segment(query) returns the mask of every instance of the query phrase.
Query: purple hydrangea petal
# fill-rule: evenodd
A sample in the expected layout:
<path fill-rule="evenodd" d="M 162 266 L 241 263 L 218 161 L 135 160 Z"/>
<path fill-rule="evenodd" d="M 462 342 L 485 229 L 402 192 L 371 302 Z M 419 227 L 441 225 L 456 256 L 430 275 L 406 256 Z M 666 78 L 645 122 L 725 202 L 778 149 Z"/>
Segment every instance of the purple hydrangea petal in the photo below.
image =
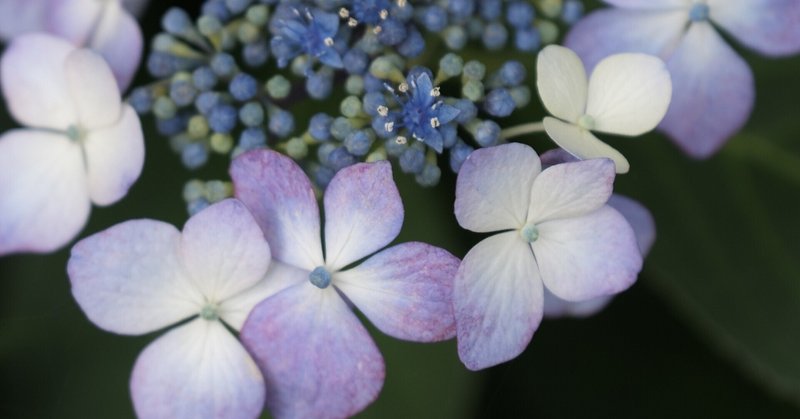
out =
<path fill-rule="evenodd" d="M 73 247 L 67 268 L 72 286 L 72 294 L 89 319 L 102 329 L 121 334 L 143 334 L 159 329 L 200 312 L 205 300 L 189 279 L 180 261 L 180 233 L 170 224 L 151 220 L 135 220 L 122 223 L 82 240 Z"/>
<path fill-rule="evenodd" d="M 352 311 L 332 287 L 320 289 L 306 282 L 291 287 L 273 296 L 256 306 L 242 329 L 241 339 L 260 367 L 267 386 L 267 405 L 271 413 L 278 418 L 336 418 L 352 416 L 362 410 L 377 397 L 383 384 L 385 372 L 383 360 L 373 341 Z"/>
<path fill-rule="evenodd" d="M 400 196 L 392 177 L 391 163 L 383 162 L 355 164 L 340 170 L 331 181 L 324 194 L 325 222 L 325 245 L 327 265 L 333 272 L 384 247 L 397 237 L 403 223 L 404 211 Z"/>
<path fill-rule="evenodd" d="M 75 106 L 69 92 L 64 69 L 64 64 L 67 56 L 76 49 L 67 42 L 56 37 L 40 33 L 34 33 L 17 37 L 5 50 L 0 61 L 0 77 L 2 81 L 2 88 L 8 109 L 13 117 L 23 125 L 61 130 L 76 122 Z"/>
<path fill-rule="evenodd" d="M 424 342 L 441 341 L 455 336 L 455 322 L 452 304 L 453 281 L 460 261 L 446 250 L 423 243 L 411 242 L 394 246 L 378 253 L 351 270 L 334 274 L 334 283 L 377 328 L 388 335 L 401 339 Z"/>
<path fill-rule="evenodd" d="M 752 73 L 746 62 L 728 45 L 708 22 L 699 22 L 691 25 L 683 39 L 668 62 L 673 81 L 673 96 L 668 112 L 659 126 L 666 133 L 689 155 L 696 158 L 706 158 L 713 154 L 734 134 L 740 130 L 749 117 L 754 101 L 754 83 Z"/>
<path fill-rule="evenodd" d="M 522 227 L 525 222 L 533 180 L 540 172 L 540 161 L 534 150 L 528 146 L 516 142 L 503 145 L 476 150 L 466 159 L 459 172 L 456 187 L 455 214 L 460 225 L 464 228 L 477 232 L 489 232 Z"/>
<path fill-rule="evenodd" d="M 545 287 L 544 294 L 544 316 L 548 318 L 573 317 L 580 318 L 588 317 L 597 313 L 606 307 L 614 297 L 612 296 L 603 296 L 583 301 L 574 302 L 561 299 L 553 294 Z"/>
<path fill-rule="evenodd" d="M 534 180 L 531 192 L 530 204 L 527 221 L 537 223 L 553 219 L 560 219 L 584 215 L 600 208 L 607 202 L 613 190 L 613 184 L 615 176 L 614 163 L 609 159 L 592 159 L 583 161 L 558 164 L 547 168 Z"/>
<path fill-rule="evenodd" d="M 226 199 L 207 208 L 190 218 L 184 227 L 181 242 L 181 253 L 185 268 L 196 287 L 211 301 L 218 303 L 251 287 L 264 277 L 269 266 L 271 256 L 269 247 L 258 225 L 243 203 L 235 199 Z"/>
<path fill-rule="evenodd" d="M 584 216 L 548 221 L 537 225 L 539 236 L 531 245 L 540 269 L 542 279 L 546 287 L 558 297 L 571 301 L 581 301 L 605 295 L 615 294 L 629 287 L 635 280 L 642 266 L 642 259 L 632 228 L 622 215 L 609 206 L 605 206 Z"/>
<path fill-rule="evenodd" d="M 253 286 L 221 302 L 219 306 L 219 315 L 223 320 L 237 331 L 241 329 L 251 311 L 257 304 L 289 287 L 309 279 L 309 272 L 274 260 L 270 264 L 266 276 Z"/>
<path fill-rule="evenodd" d="M 654 219 L 649 210 L 641 203 L 629 197 L 617 194 L 612 194 L 607 204 L 622 214 L 632 227 L 635 234 L 638 246 L 643 256 L 647 256 L 655 242 L 656 236 L 656 227 Z"/>
<path fill-rule="evenodd" d="M 271 150 L 255 150 L 237 157 L 231 164 L 230 173 L 234 183 L 236 197 L 246 204 L 260 226 L 270 246 L 273 258 L 309 271 L 324 264 L 322 251 L 318 205 L 310 181 L 299 166 L 289 158 Z"/>
<path fill-rule="evenodd" d="M 603 58 L 613 54 L 627 52 L 640 52 L 658 56 L 666 60 L 674 47 L 680 40 L 688 20 L 688 12 L 684 9 L 669 11 L 652 11 L 617 9 L 603 9 L 590 14 L 574 25 L 565 38 L 564 45 L 573 50 L 581 57 L 587 71 L 591 71 Z"/>
<path fill-rule="evenodd" d="M 480 242 L 468 252 L 458 270 L 454 286 L 454 306 L 457 326 L 458 352 L 461 360 L 471 371 L 486 368 L 514 358 L 526 348 L 542 318 L 543 289 L 536 262 L 528 244 L 522 240 L 517 230 L 492 236 Z"/>
<path fill-rule="evenodd" d="M 45 11 L 51 2 L 51 0 L 29 0 L 23 1 L 5 0 L 0 2 L 0 40 L 6 41 L 23 33 L 43 31 L 45 26 Z"/>
<path fill-rule="evenodd" d="M 48 252 L 58 249 L 74 238 L 86 223 L 90 210 L 90 204 L 80 148 L 65 137 L 50 133 L 32 130 L 11 130 L 0 137 L 0 255 L 15 252 Z"/>
<path fill-rule="evenodd" d="M 137 359 L 132 375 L 130 385 L 134 407 L 138 417 L 160 419 L 193 419 L 197 418 L 236 419 L 246 419 L 258 417 L 262 411 L 265 397 L 264 381 L 254 361 L 232 334 L 218 321 L 209 321 L 199 318 L 187 324 L 179 326 L 160 337 L 144 349 Z"/>
<path fill-rule="evenodd" d="M 793 0 L 708 0 L 712 21 L 717 23 L 738 41 L 750 48 L 769 56 L 782 56 L 795 54 L 800 52 L 800 2 Z"/>
<path fill-rule="evenodd" d="M 75 45 L 82 46 L 88 43 L 94 28 L 101 17 L 105 4 L 94 0 L 51 0 L 45 18 L 47 31 L 69 41 Z"/>
<path fill-rule="evenodd" d="M 99 205 L 108 205 L 116 202 L 126 195 L 129 189 L 140 175 L 143 167 L 145 154 L 143 133 L 138 115 L 129 105 L 123 105 L 121 116 L 113 125 L 90 132 L 84 142 L 84 149 L 86 160 L 86 170 L 88 174 L 89 192 L 92 201 Z"/>

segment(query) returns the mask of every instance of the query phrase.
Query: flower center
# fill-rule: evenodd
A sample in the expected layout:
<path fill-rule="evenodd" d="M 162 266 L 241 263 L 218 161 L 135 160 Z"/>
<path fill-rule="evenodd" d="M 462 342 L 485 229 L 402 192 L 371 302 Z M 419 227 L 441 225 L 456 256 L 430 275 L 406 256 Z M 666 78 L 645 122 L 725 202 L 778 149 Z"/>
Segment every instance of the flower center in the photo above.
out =
<path fill-rule="evenodd" d="M 321 289 L 327 288 L 331 282 L 331 276 L 329 272 L 323 267 L 319 266 L 312 271 L 309 275 L 309 280 L 312 284 Z"/>
<path fill-rule="evenodd" d="M 587 114 L 585 114 L 579 118 L 577 122 L 577 124 L 579 127 L 590 131 L 594 129 L 596 124 L 594 118 Z"/>
<path fill-rule="evenodd" d="M 87 132 L 82 126 L 76 124 L 72 124 L 67 127 L 66 134 L 68 138 L 74 142 L 78 142 L 78 143 L 82 142 L 86 138 Z"/>
<path fill-rule="evenodd" d="M 535 242 L 539 237 L 539 231 L 537 226 L 533 223 L 528 223 L 520 230 L 520 234 L 523 239 L 528 242 L 531 243 Z"/>
<path fill-rule="evenodd" d="M 695 2 L 689 12 L 689 17 L 691 21 L 695 22 L 699 22 L 708 20 L 709 16 L 709 7 L 707 4 L 700 2 Z"/>
<path fill-rule="evenodd" d="M 214 303 L 209 302 L 204 305 L 199 314 L 200 317 L 208 321 L 213 321 L 218 320 L 219 316 L 218 309 L 219 307 Z"/>

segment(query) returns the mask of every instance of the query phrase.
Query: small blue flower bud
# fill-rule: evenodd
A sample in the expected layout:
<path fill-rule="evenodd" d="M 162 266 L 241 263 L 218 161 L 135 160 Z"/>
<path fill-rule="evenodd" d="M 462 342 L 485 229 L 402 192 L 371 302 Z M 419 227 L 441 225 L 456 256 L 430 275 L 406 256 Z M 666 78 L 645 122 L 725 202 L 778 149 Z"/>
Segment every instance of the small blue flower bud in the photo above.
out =
<path fill-rule="evenodd" d="M 217 53 L 211 60 L 210 64 L 211 68 L 217 76 L 225 78 L 232 76 L 237 69 L 235 60 L 232 56 L 226 53 Z"/>
<path fill-rule="evenodd" d="M 492 116 L 501 117 L 509 116 L 515 110 L 515 103 L 507 89 L 501 88 L 494 89 L 487 94 L 484 101 L 484 110 Z"/>
<path fill-rule="evenodd" d="M 364 156 L 369 152 L 374 138 L 365 130 L 357 130 L 359 131 L 354 131 L 347 135 L 344 141 L 344 145 L 348 152 L 356 156 Z"/>
<path fill-rule="evenodd" d="M 451 148 L 450 153 L 450 167 L 454 173 L 458 173 L 458 172 L 466 159 L 474 150 L 473 148 L 462 141 L 458 140 L 455 145 Z"/>
<path fill-rule="evenodd" d="M 508 39 L 508 32 L 505 26 L 498 22 L 493 22 L 485 26 L 482 35 L 482 41 L 488 50 L 498 50 L 503 48 Z"/>
<path fill-rule="evenodd" d="M 218 80 L 216 75 L 210 67 L 206 66 L 202 66 L 194 70 L 192 74 L 192 80 L 195 87 L 196 88 L 201 91 L 207 91 L 212 89 L 216 85 Z"/>
<path fill-rule="evenodd" d="M 477 125 L 474 137 L 477 143 L 483 147 L 488 147 L 496 144 L 500 137 L 501 128 L 497 123 L 491 120 L 486 120 L 481 122 Z"/>
<path fill-rule="evenodd" d="M 205 144 L 198 142 L 192 142 L 184 147 L 181 152 L 181 158 L 183 165 L 189 169 L 196 169 L 202 166 L 207 162 L 209 155 L 208 150 Z"/>
<path fill-rule="evenodd" d="M 416 182 L 421 186 L 426 187 L 431 187 L 435 186 L 439 183 L 441 176 L 441 169 L 435 164 L 426 164 L 423 169 L 421 173 L 417 174 L 415 177 Z"/>
<path fill-rule="evenodd" d="M 256 128 L 249 128 L 244 130 L 243 130 L 239 138 L 238 147 L 244 151 L 245 151 L 265 146 L 266 144 L 266 135 L 262 129 Z"/>
<path fill-rule="evenodd" d="M 208 118 L 209 127 L 214 131 L 220 133 L 227 133 L 231 131 L 235 128 L 237 121 L 237 112 L 234 107 L 226 104 L 219 104 L 214 106 L 209 113 Z"/>
<path fill-rule="evenodd" d="M 153 105 L 153 100 L 152 93 L 149 88 L 143 87 L 138 87 L 133 90 L 128 98 L 128 103 L 133 107 L 136 112 L 140 114 L 144 114 L 150 111 Z"/>
<path fill-rule="evenodd" d="M 424 148 L 412 146 L 407 148 L 399 157 L 399 162 L 402 172 L 416 174 L 421 172 L 425 165 L 425 159 Z"/>
<path fill-rule="evenodd" d="M 258 84 L 255 78 L 245 73 L 239 73 L 234 76 L 229 85 L 229 91 L 235 99 L 241 102 L 249 100 L 256 96 Z"/>
<path fill-rule="evenodd" d="M 508 5 L 506 14 L 507 20 L 513 27 L 521 29 L 531 27 L 535 16 L 535 11 L 533 6 L 530 2 L 520 1 L 514 1 Z"/>
<path fill-rule="evenodd" d="M 256 102 L 247 102 L 239 111 L 239 119 L 245 126 L 250 127 L 255 127 L 259 126 L 263 123 L 264 119 L 264 110 L 260 103 Z"/>
<path fill-rule="evenodd" d="M 512 60 L 504 63 L 499 70 L 500 79 L 504 86 L 511 87 L 517 86 L 523 83 L 526 77 L 527 71 L 523 64 L 518 61 Z"/>
<path fill-rule="evenodd" d="M 283 110 L 277 110 L 269 114 L 269 130 L 280 138 L 284 138 L 290 135 L 294 130 L 294 118 L 291 113 Z"/>
<path fill-rule="evenodd" d="M 331 136 L 330 132 L 334 119 L 330 116 L 324 113 L 317 113 L 310 120 L 308 129 L 310 136 L 318 141 L 325 141 L 329 140 Z"/>

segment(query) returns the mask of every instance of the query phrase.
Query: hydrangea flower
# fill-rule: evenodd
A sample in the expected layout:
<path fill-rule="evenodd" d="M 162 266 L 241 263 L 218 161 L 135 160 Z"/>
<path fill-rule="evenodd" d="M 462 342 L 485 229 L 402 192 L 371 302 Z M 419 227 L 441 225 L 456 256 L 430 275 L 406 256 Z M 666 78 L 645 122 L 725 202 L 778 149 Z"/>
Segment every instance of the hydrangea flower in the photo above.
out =
<path fill-rule="evenodd" d="M 753 106 L 754 92 L 753 76 L 747 64 L 725 41 L 715 28 L 720 27 L 730 36 L 747 47 L 768 56 L 783 56 L 800 52 L 800 2 L 793 0 L 605 0 L 609 4 L 618 7 L 597 11 L 578 22 L 566 36 L 565 44 L 580 55 L 588 68 L 592 68 L 607 55 L 623 52 L 643 52 L 657 55 L 666 61 L 674 83 L 674 95 L 671 106 L 659 128 L 667 134 L 689 155 L 696 158 L 704 158 L 713 154 L 734 134 L 739 131 L 748 118 Z"/>
<path fill-rule="evenodd" d="M 617 173 L 628 173 L 629 163 L 621 153 L 595 137 L 591 131 L 630 136 L 637 136 L 654 129 L 664 116 L 670 103 L 671 93 L 670 76 L 663 61 L 656 57 L 644 54 L 618 54 L 601 61 L 588 79 L 582 62 L 574 52 L 566 48 L 552 45 L 545 48 L 539 54 L 537 62 L 537 84 L 541 99 L 548 111 L 557 118 L 545 117 L 543 123 L 547 134 L 562 148 L 581 159 L 607 157 L 614 161 Z"/>
<path fill-rule="evenodd" d="M 130 382 L 133 404 L 138 417 L 145 418 L 191 419 L 200 418 L 255 418 L 262 412 L 264 398 L 264 381 L 254 361 L 226 326 L 239 330 L 253 306 L 281 287 L 281 283 L 264 279 L 267 272 L 279 272 L 287 268 L 279 264 L 270 268 L 270 249 L 258 225 L 242 203 L 232 198 L 210 206 L 188 220 L 181 232 L 170 224 L 148 219 L 127 221 L 84 239 L 73 247 L 68 267 L 74 297 L 89 319 L 103 330 L 126 335 L 141 335 L 180 323 L 146 347 L 136 361 Z"/>
<path fill-rule="evenodd" d="M 121 91 L 125 91 L 133 78 L 140 63 L 143 47 L 143 37 L 139 26 L 135 18 L 123 7 L 122 0 L 51 0 L 48 6 L 48 13 L 45 26 L 48 32 L 63 37 L 77 46 L 89 48 L 100 53 L 110 66 Z"/>
<path fill-rule="evenodd" d="M 274 151 L 254 150 L 239 156 L 230 167 L 236 195 L 250 208 L 270 244 L 275 259 L 294 268 L 293 272 L 280 274 L 292 285 L 256 306 L 242 329 L 242 341 L 261 367 L 267 387 L 267 406 L 276 418 L 297 417 L 334 418 L 350 416 L 360 411 L 376 398 L 384 381 L 384 362 L 377 347 L 350 307 L 355 305 L 380 331 L 397 338 L 422 342 L 440 341 L 456 335 L 451 294 L 453 281 L 459 261 L 445 250 L 418 242 L 404 243 L 379 251 L 398 236 L 403 220 L 403 208 L 389 162 L 359 163 L 340 170 L 333 178 L 324 193 L 324 248 L 321 236 L 319 208 L 309 179 L 292 160 Z M 357 267 L 350 266 L 366 257 Z"/>
<path fill-rule="evenodd" d="M 582 301 L 623 291 L 634 282 L 643 263 L 632 228 L 621 214 L 605 204 L 611 194 L 614 177 L 614 162 L 604 158 L 558 164 L 543 170 L 538 156 L 530 147 L 516 143 L 475 150 L 464 163 L 457 178 L 455 212 L 459 224 L 466 229 L 481 233 L 500 232 L 481 241 L 467 253 L 459 267 L 454 286 L 453 300 L 456 318 L 459 356 L 467 367 L 474 370 L 489 367 L 514 358 L 524 350 L 538 326 L 543 314 L 543 291 L 545 287 L 557 297 L 570 301 Z"/>
<path fill-rule="evenodd" d="M 48 252 L 61 247 L 77 235 L 87 220 L 92 202 L 98 205 L 109 205 L 123 198 L 142 170 L 144 155 L 143 135 L 137 114 L 130 106 L 122 103 L 114 77 L 104 60 L 92 51 L 76 48 L 62 39 L 43 34 L 29 34 L 15 38 L 0 60 L 0 73 L 3 91 L 10 113 L 18 122 L 31 128 L 10 130 L 0 137 L 0 254 L 23 251 Z"/>
<path fill-rule="evenodd" d="M 339 18 L 336 14 L 315 10 L 305 9 L 301 11 L 290 5 L 285 5 L 292 10 L 283 12 L 281 17 L 276 19 L 276 35 L 272 38 L 270 43 L 272 51 L 277 59 L 279 67 L 285 67 L 290 60 L 301 54 L 306 54 L 317 59 L 323 64 L 336 68 L 343 68 L 343 63 L 340 54 L 334 47 L 334 42 L 339 26 Z"/>
<path fill-rule="evenodd" d="M 373 120 L 373 127 L 381 136 L 389 137 L 403 129 L 407 130 L 411 137 L 428 145 L 438 153 L 442 153 L 444 146 L 444 138 L 439 128 L 453 121 L 460 113 L 459 109 L 446 103 L 439 99 L 439 88 L 434 88 L 430 75 L 425 71 L 409 73 L 407 80 L 395 89 L 387 86 L 400 108 L 391 112 L 387 106 L 379 106 L 377 110 L 379 116 Z"/>

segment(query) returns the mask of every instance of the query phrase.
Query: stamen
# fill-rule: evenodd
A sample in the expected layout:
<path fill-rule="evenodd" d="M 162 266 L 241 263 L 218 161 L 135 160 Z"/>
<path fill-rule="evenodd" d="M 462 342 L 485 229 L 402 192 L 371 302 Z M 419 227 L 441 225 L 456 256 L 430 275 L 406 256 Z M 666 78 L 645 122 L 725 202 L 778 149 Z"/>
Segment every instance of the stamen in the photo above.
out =
<path fill-rule="evenodd" d="M 378 35 L 382 30 L 383 29 L 379 26 L 375 26 L 373 29 L 373 33 L 376 35 Z"/>
<path fill-rule="evenodd" d="M 440 88 L 438 85 L 437 87 L 435 87 L 430 91 L 430 95 L 433 97 L 438 97 L 441 95 Z"/>
<path fill-rule="evenodd" d="M 395 142 L 399 145 L 403 145 L 407 144 L 408 141 L 406 137 L 402 136 L 399 136 L 395 138 Z"/>
<path fill-rule="evenodd" d="M 384 9 L 379 12 L 379 15 L 382 20 L 388 19 L 387 18 L 389 14 L 390 13 L 386 10 Z"/>
<path fill-rule="evenodd" d="M 398 86 L 398 90 L 403 93 L 405 93 L 409 90 L 409 86 L 405 81 Z"/>
<path fill-rule="evenodd" d="M 218 320 L 219 316 L 218 309 L 219 307 L 215 304 L 210 302 L 205 304 L 198 315 L 205 320 L 209 321 L 213 321 Z"/>
<path fill-rule="evenodd" d="M 520 234 L 523 239 L 529 243 L 535 242 L 539 237 L 539 231 L 537 226 L 532 223 L 528 223 L 520 230 Z"/>
<path fill-rule="evenodd" d="M 394 122 L 387 122 L 386 124 L 385 122 L 384 129 L 388 132 L 392 132 L 394 129 Z"/>
<path fill-rule="evenodd" d="M 340 18 L 345 19 L 349 17 L 350 15 L 349 11 L 345 8 L 344 7 L 340 9 L 338 15 L 339 13 Z"/>
<path fill-rule="evenodd" d="M 388 116 L 389 108 L 383 105 L 379 105 L 377 109 L 378 114 L 383 117 Z"/>
<path fill-rule="evenodd" d="M 358 21 L 354 18 L 352 18 L 352 17 L 348 19 L 348 26 L 351 27 L 355 27 L 358 25 Z"/>
<path fill-rule="evenodd" d="M 334 40 L 330 37 L 328 37 L 324 39 L 324 44 L 329 47 L 333 46 L 334 44 Z"/>
<path fill-rule="evenodd" d="M 329 272 L 323 267 L 319 266 L 312 271 L 309 275 L 309 280 L 312 284 L 321 289 L 327 288 L 331 282 L 331 276 Z"/>
<path fill-rule="evenodd" d="M 438 118 L 436 117 L 434 117 L 430 119 L 430 124 L 432 128 L 437 128 L 440 126 L 440 122 Z"/>

